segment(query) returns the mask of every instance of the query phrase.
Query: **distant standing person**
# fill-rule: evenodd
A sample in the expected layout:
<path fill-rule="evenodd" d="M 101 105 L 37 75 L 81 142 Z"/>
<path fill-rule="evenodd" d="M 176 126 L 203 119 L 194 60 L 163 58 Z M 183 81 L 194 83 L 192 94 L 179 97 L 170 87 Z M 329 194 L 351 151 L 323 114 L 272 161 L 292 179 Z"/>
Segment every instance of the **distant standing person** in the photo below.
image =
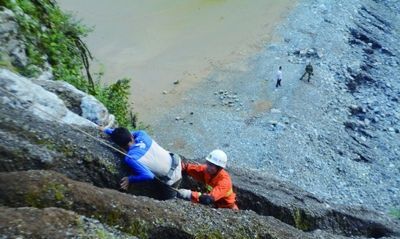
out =
<path fill-rule="evenodd" d="M 301 80 L 306 76 L 304 75 L 308 74 L 308 78 L 307 81 L 310 82 L 310 79 L 313 74 L 313 68 L 311 64 L 311 62 L 309 62 L 306 67 L 305 70 L 305 72 L 300 79 Z"/>
<path fill-rule="evenodd" d="M 283 67 L 279 66 L 279 69 L 277 73 L 277 77 L 276 88 L 280 86 L 281 86 L 282 74 L 282 68 Z"/>

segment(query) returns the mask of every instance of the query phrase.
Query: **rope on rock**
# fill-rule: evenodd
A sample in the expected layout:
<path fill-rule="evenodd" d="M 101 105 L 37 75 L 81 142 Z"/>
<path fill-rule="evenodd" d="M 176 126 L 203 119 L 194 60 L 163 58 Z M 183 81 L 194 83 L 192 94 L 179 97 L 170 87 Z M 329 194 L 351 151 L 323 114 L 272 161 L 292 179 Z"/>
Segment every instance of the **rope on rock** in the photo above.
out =
<path fill-rule="evenodd" d="M 66 124 L 68 125 L 73 129 L 78 131 L 92 139 L 102 144 L 107 147 L 112 149 L 119 153 L 120 153 L 125 156 L 132 158 L 131 156 L 127 154 L 123 151 L 122 150 L 115 147 L 102 140 L 95 137 L 81 129 L 71 124 Z M 32 107 L 36 109 L 50 117 L 50 118 L 54 119 L 59 122 L 63 123 L 59 118 L 34 105 L 32 101 L 27 101 L 26 103 Z M 18 96 L 0 87 L 0 90 L 5 93 L 19 100 Z M 156 176 L 155 175 L 156 180 L 160 181 L 166 185 L 171 189 L 177 192 L 178 192 L 178 190 L 167 184 Z"/>

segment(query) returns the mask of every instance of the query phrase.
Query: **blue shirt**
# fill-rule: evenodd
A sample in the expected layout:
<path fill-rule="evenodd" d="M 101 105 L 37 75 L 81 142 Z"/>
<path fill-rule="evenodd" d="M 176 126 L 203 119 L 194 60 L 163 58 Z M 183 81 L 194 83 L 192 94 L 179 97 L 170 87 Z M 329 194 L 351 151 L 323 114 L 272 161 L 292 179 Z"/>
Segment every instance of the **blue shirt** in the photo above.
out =
<path fill-rule="evenodd" d="M 147 181 L 154 179 L 155 175 L 150 169 L 138 161 L 141 158 L 147 153 L 151 146 L 153 141 L 148 134 L 144 131 L 140 130 L 141 131 L 132 131 L 131 133 L 134 138 L 134 145 L 130 146 L 126 156 L 124 157 L 124 161 L 126 164 L 134 174 L 128 177 L 130 183 Z M 104 129 L 104 133 L 111 135 L 114 129 Z"/>

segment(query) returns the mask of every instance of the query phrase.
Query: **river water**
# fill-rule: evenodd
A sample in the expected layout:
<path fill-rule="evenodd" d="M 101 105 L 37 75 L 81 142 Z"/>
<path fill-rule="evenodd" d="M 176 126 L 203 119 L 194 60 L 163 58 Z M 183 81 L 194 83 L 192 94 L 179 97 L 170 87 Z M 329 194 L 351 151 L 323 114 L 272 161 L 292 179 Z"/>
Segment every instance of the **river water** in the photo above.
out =
<path fill-rule="evenodd" d="M 292 0 L 253 0 L 249 1 L 239 0 L 163 0 L 143 1 L 139 0 L 58 0 L 63 10 L 71 12 L 86 25 L 94 29 L 85 40 L 96 60 L 92 64 L 97 72 L 100 68 L 104 73 L 103 82 L 109 83 L 125 77 L 132 78 L 131 89 L 134 111 L 139 112 L 139 119 L 151 124 L 160 114 L 166 114 L 171 106 L 179 104 L 185 92 L 200 83 L 212 70 L 234 61 L 239 61 L 259 51 L 268 42 L 273 38 L 272 31 L 296 3 Z M 180 84 L 172 84 L 178 80 Z"/>

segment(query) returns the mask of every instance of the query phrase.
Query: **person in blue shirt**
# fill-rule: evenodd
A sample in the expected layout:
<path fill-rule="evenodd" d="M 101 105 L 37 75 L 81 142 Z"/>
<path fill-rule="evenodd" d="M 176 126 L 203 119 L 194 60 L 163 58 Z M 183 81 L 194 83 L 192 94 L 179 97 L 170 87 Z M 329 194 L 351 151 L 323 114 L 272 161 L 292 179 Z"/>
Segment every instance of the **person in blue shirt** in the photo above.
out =
<path fill-rule="evenodd" d="M 143 130 L 135 131 L 130 132 L 128 129 L 122 127 L 114 129 L 110 128 L 103 129 L 103 132 L 110 136 L 111 140 L 124 150 L 127 154 L 124 158 L 124 162 L 128 167 L 132 173 L 132 174 L 127 177 L 123 177 L 120 184 L 122 189 L 127 190 L 130 185 L 137 182 L 158 181 L 158 185 L 162 185 L 163 189 L 156 189 L 159 195 L 157 199 L 164 200 L 174 198 L 176 195 L 176 190 L 179 186 L 182 178 L 181 167 L 181 160 L 179 156 L 169 152 L 160 146 Z"/>

